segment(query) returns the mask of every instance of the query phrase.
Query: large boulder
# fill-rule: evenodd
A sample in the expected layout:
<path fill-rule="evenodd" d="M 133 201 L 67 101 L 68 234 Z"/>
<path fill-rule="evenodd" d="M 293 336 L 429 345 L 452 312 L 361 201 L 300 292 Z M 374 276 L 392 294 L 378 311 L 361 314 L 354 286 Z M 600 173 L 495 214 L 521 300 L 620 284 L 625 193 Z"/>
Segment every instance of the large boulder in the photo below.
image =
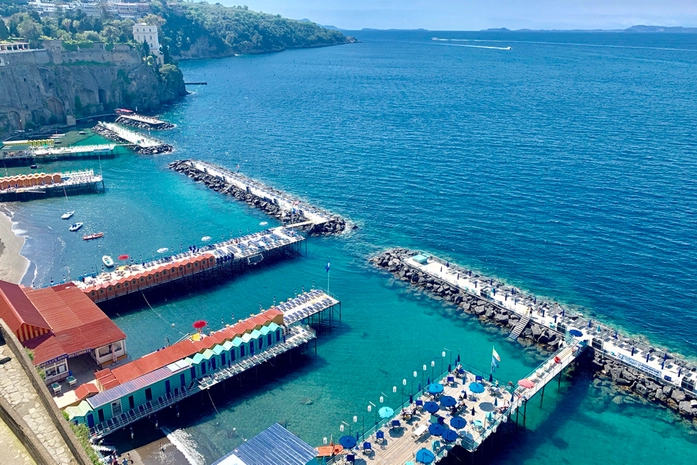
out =
<path fill-rule="evenodd" d="M 675 400 L 675 401 L 679 403 L 685 400 L 686 396 L 684 392 L 680 389 L 675 388 L 677 389 L 674 389 L 671 395 L 671 398 Z"/>

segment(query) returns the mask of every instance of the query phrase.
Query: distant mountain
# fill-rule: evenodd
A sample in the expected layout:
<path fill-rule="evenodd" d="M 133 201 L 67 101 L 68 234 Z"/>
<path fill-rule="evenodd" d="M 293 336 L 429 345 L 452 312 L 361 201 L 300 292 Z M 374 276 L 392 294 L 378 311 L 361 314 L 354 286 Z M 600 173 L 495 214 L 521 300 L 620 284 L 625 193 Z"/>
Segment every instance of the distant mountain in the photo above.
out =
<path fill-rule="evenodd" d="M 655 33 L 697 33 L 697 28 L 691 27 L 687 27 L 677 26 L 673 27 L 663 26 L 657 26 L 638 25 L 630 27 L 624 30 L 626 32 Z"/>

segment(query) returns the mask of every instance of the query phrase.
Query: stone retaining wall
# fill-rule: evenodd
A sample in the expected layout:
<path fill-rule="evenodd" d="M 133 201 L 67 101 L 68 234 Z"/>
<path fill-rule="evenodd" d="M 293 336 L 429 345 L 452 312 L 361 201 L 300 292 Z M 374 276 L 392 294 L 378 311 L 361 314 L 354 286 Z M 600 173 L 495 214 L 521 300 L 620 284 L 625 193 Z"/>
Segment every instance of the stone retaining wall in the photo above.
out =
<path fill-rule="evenodd" d="M 228 195 L 253 207 L 259 209 L 268 215 L 281 221 L 286 224 L 307 222 L 307 218 L 300 215 L 291 216 L 289 212 L 284 212 L 280 207 L 272 202 L 239 188 L 233 184 L 228 184 L 219 177 L 208 174 L 192 166 L 189 160 L 178 160 L 169 164 L 170 168 L 187 176 L 197 182 L 201 182 L 212 190 Z M 327 214 L 331 219 L 323 224 L 313 225 L 306 230 L 309 235 L 329 235 L 342 233 L 347 227 L 346 221 L 342 217 Z M 273 189 L 266 186 L 269 191 Z"/>
<path fill-rule="evenodd" d="M 85 451 L 55 403 L 44 382 L 39 375 L 28 355 L 14 333 L 10 329 L 2 319 L 0 319 L 0 337 L 4 339 L 6 345 L 14 355 L 15 360 L 19 363 L 29 380 L 37 397 L 48 414 L 48 418 L 58 432 L 70 451 L 70 456 L 77 465 L 92 465 L 92 462 Z"/>
<path fill-rule="evenodd" d="M 44 446 L 29 427 L 15 411 L 12 407 L 4 398 L 0 396 L 0 420 L 4 422 L 26 449 L 26 450 L 37 465 L 57 465 L 57 462 L 53 459 Z"/>
<path fill-rule="evenodd" d="M 370 259 L 373 264 L 392 273 L 395 277 L 455 305 L 463 311 L 478 317 L 481 322 L 493 323 L 505 331 L 513 330 L 520 318 L 516 313 L 480 296 L 469 294 L 441 280 L 414 268 L 405 263 L 404 259 L 417 255 L 418 252 L 403 248 L 394 248 Z M 591 356 L 587 362 L 581 361 L 585 367 L 590 368 L 598 382 L 608 381 L 623 392 L 642 397 L 649 401 L 669 408 L 693 423 L 697 430 L 697 398 L 679 387 L 669 385 L 659 379 L 653 378 L 614 359 L 600 350 L 588 347 Z M 564 336 L 556 331 L 530 322 L 517 340 L 524 346 L 536 344 L 551 352 L 563 344 Z"/>

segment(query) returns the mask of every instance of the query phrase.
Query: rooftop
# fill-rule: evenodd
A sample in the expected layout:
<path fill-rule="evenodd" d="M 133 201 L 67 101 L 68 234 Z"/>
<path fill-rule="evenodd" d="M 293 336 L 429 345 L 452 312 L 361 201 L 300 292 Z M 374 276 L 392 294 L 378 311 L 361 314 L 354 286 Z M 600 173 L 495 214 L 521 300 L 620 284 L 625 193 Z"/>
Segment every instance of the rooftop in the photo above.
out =
<path fill-rule="evenodd" d="M 250 439 L 228 454 L 217 461 L 212 465 L 265 465 L 271 463 L 277 465 L 306 465 L 310 463 L 315 463 L 316 450 L 279 424 L 276 423 Z"/>

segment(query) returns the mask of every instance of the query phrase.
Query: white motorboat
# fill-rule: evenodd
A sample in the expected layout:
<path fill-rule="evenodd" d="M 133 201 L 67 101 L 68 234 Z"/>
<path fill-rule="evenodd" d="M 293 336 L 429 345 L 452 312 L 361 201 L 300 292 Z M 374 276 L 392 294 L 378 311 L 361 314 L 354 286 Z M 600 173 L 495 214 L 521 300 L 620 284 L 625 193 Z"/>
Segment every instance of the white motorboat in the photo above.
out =
<path fill-rule="evenodd" d="M 72 232 L 78 231 L 83 225 L 83 223 L 82 222 L 78 222 L 73 224 L 69 227 L 69 230 Z"/>
<path fill-rule="evenodd" d="M 71 218 L 74 214 L 76 212 L 72 211 L 69 211 L 61 215 L 61 220 L 62 219 L 66 220 Z"/>
<path fill-rule="evenodd" d="M 106 267 L 110 268 L 114 266 L 114 264 L 113 260 L 110 256 L 106 255 L 105 254 L 102 258 L 102 261 Z"/>

